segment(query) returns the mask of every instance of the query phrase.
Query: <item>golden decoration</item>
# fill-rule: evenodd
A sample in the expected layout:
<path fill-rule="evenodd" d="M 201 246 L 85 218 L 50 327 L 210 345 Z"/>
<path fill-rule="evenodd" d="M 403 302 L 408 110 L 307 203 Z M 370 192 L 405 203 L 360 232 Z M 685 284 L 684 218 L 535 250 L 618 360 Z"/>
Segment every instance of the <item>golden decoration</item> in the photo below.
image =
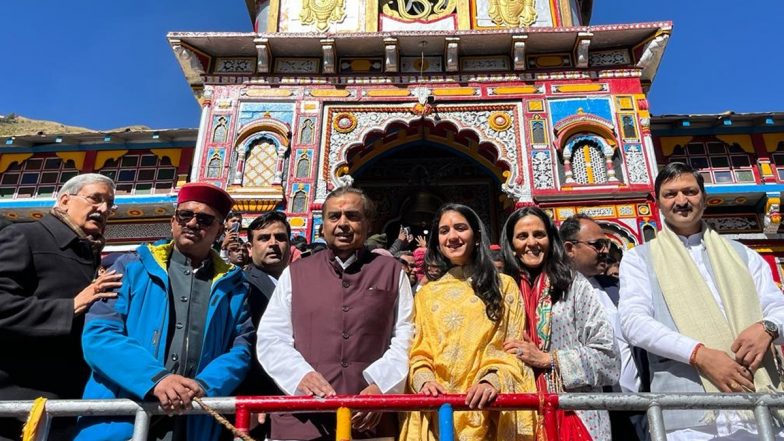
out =
<path fill-rule="evenodd" d="M 341 23 L 346 17 L 344 0 L 302 0 L 302 10 L 300 14 L 300 19 L 303 24 L 311 24 L 315 23 L 318 31 L 323 32 L 327 31 L 330 23 Z"/>
<path fill-rule="evenodd" d="M 340 133 L 349 133 L 355 129 L 357 125 L 357 120 L 355 116 L 350 113 L 344 112 L 336 115 L 334 119 L 333 126 L 335 130 Z"/>
<path fill-rule="evenodd" d="M 508 129 L 511 125 L 512 121 L 508 114 L 501 112 L 494 112 L 489 115 L 488 121 L 490 128 L 498 132 L 502 132 Z"/>
<path fill-rule="evenodd" d="M 492 21 L 499 26 L 509 26 L 511 27 L 530 26 L 536 22 L 537 16 L 535 5 L 535 0 L 490 0 L 490 5 L 488 13 Z"/>
<path fill-rule="evenodd" d="M 433 21 L 444 17 L 455 12 L 457 4 L 457 0 L 395 0 L 384 5 L 382 9 L 383 14 L 403 21 Z M 390 7 L 390 3 L 395 4 L 397 8 Z M 417 11 L 411 14 L 411 10 Z"/>

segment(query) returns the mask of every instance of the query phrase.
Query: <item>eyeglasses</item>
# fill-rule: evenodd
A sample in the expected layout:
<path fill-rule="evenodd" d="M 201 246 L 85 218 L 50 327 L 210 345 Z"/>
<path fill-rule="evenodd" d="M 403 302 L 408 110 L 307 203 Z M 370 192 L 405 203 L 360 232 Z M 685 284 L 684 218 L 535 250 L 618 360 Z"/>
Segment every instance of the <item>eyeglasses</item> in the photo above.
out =
<path fill-rule="evenodd" d="M 578 243 L 582 243 L 594 248 L 595 251 L 600 252 L 605 249 L 609 249 L 611 242 L 609 239 L 597 239 L 593 241 L 570 240 L 567 242 Z"/>
<path fill-rule="evenodd" d="M 175 218 L 177 222 L 183 225 L 189 223 L 195 216 L 197 224 L 200 228 L 206 228 L 210 226 L 215 222 L 216 218 L 215 216 L 204 213 L 196 213 L 191 210 L 175 210 Z"/>
<path fill-rule="evenodd" d="M 106 204 L 107 209 L 111 211 L 117 211 L 118 206 L 114 204 L 114 200 L 106 198 L 99 194 L 84 195 L 76 194 L 70 194 L 70 196 L 80 197 L 86 201 L 90 204 L 96 207 L 100 207 L 101 205 Z"/>

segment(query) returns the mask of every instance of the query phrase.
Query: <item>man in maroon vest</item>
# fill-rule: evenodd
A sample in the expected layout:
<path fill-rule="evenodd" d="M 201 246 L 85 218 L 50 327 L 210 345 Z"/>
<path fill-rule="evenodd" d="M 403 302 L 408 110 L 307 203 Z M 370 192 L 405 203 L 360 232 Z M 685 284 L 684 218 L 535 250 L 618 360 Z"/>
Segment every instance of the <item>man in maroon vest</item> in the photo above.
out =
<path fill-rule="evenodd" d="M 323 229 L 327 250 L 294 263 L 282 273 L 258 328 L 257 352 L 260 363 L 282 390 L 289 395 L 310 395 L 321 397 L 336 395 L 399 393 L 403 391 L 408 368 L 408 351 L 413 332 L 411 318 L 413 299 L 408 279 L 396 259 L 368 252 L 364 246 L 373 212 L 373 204 L 362 191 L 351 187 L 341 187 L 328 195 L 323 206 Z M 335 440 L 335 414 L 273 414 L 271 438 L 277 440 Z M 397 417 L 393 414 L 355 413 L 352 418 L 354 430 L 352 439 L 391 440 L 397 435 Z"/>

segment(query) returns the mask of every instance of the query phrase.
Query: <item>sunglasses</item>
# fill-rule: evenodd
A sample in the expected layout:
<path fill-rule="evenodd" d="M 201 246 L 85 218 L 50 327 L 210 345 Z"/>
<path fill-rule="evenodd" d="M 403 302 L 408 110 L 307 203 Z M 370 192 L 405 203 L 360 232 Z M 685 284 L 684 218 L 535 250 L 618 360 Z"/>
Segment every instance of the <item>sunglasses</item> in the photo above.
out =
<path fill-rule="evenodd" d="M 175 210 L 175 218 L 177 222 L 183 225 L 189 223 L 195 216 L 197 224 L 200 228 L 206 228 L 210 226 L 215 222 L 216 218 L 215 216 L 203 213 L 196 213 L 190 210 Z"/>
<path fill-rule="evenodd" d="M 609 239 L 596 239 L 598 240 L 590 241 L 571 240 L 568 242 L 577 243 L 582 243 L 594 248 L 595 251 L 600 252 L 605 249 L 609 249 L 611 242 Z"/>

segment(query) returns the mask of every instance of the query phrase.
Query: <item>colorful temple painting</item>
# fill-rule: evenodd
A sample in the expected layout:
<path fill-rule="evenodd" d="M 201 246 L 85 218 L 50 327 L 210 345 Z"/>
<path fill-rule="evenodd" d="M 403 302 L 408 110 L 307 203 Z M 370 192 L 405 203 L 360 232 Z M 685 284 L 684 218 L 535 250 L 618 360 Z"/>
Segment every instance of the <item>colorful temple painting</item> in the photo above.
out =
<path fill-rule="evenodd" d="M 687 161 L 703 170 L 709 188 L 709 222 L 721 231 L 745 241 L 763 253 L 780 276 L 780 196 L 784 174 L 784 114 L 652 116 L 647 97 L 672 30 L 671 22 L 591 26 L 591 0 L 384 0 L 363 2 L 344 0 L 246 0 L 252 26 L 247 33 L 172 32 L 167 38 L 202 111 L 198 130 L 130 134 L 124 141 L 94 139 L 88 134 L 60 144 L 47 137 L 17 137 L 0 146 L 0 214 L 14 220 L 32 220 L 51 204 L 52 184 L 77 171 L 113 173 L 121 187 L 117 200 L 121 208 L 109 227 L 109 244 L 119 248 L 166 235 L 177 186 L 200 179 L 229 190 L 246 224 L 262 212 L 274 209 L 287 212 L 294 233 L 312 239 L 321 223 L 321 205 L 330 190 L 349 181 L 366 190 L 379 206 L 375 231 L 395 235 L 401 223 L 421 234 L 441 202 L 462 202 L 477 209 L 497 241 L 502 220 L 516 207 L 538 204 L 559 221 L 575 213 L 586 213 L 599 220 L 618 248 L 625 249 L 653 238 L 661 225 L 653 194 L 653 183 L 659 166 L 673 160 Z"/>

